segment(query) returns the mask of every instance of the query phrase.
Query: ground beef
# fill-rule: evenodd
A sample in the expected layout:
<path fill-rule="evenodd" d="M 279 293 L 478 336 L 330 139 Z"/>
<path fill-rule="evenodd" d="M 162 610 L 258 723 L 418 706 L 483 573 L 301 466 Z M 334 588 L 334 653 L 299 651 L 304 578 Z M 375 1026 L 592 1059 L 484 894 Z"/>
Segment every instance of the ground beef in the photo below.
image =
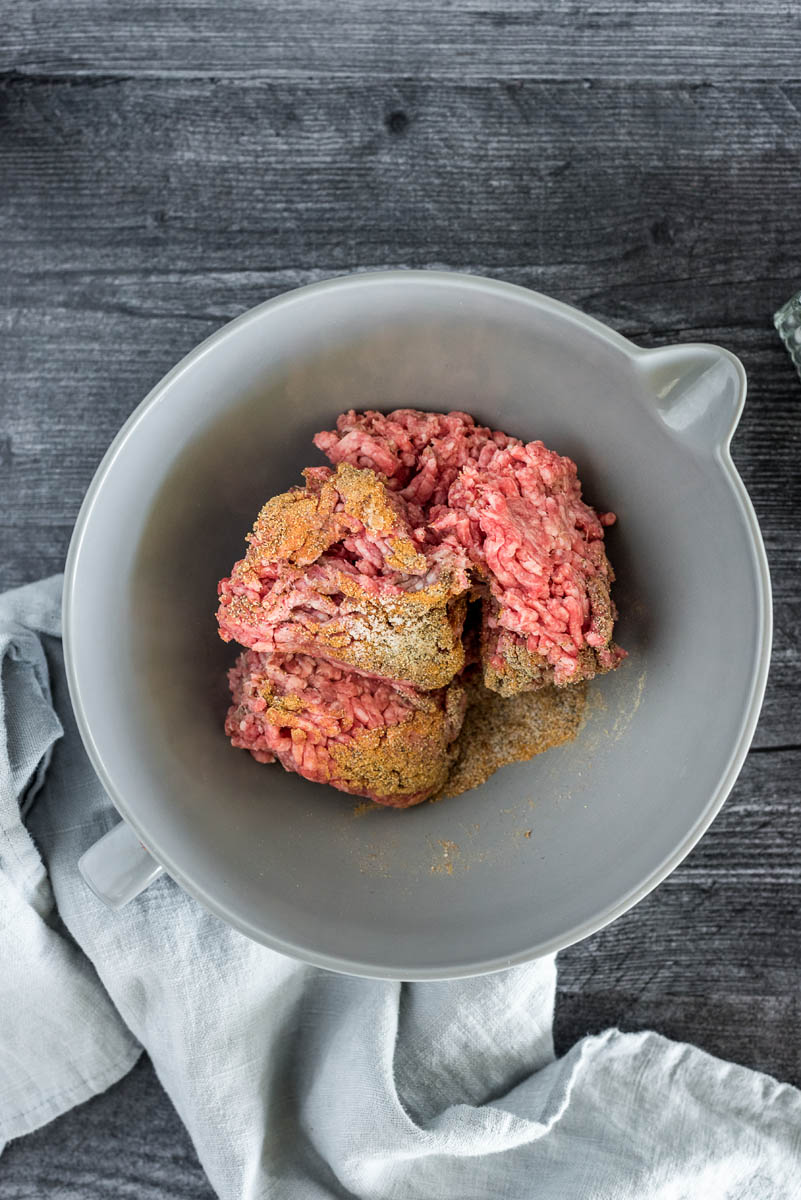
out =
<path fill-rule="evenodd" d="M 501 448 L 515 441 L 507 435 L 476 424 L 468 414 L 456 411 L 446 414 L 403 409 L 385 415 L 371 410 L 360 414 L 352 410 L 338 417 L 335 431 L 322 431 L 315 436 L 314 443 L 334 463 L 348 462 L 353 465 L 372 469 L 386 477 L 389 487 L 399 492 L 407 502 L 417 507 L 424 522 L 426 506 L 445 504 L 449 489 L 463 465 L 476 458 L 488 442 Z"/>
<path fill-rule="evenodd" d="M 283 655 L 244 651 L 229 674 L 233 702 L 224 727 L 234 746 L 246 749 L 260 762 L 280 761 L 284 768 L 310 779 L 396 808 L 419 803 L 443 787 L 456 754 L 455 742 L 466 712 L 464 690 L 458 681 L 445 688 L 425 692 L 384 682 L 306 655 Z"/>
<path fill-rule="evenodd" d="M 464 413 L 437 414 L 400 410 L 389 414 L 348 412 L 314 440 L 335 466 L 306 469 L 304 485 L 268 500 L 254 525 L 246 555 L 220 583 L 218 621 L 221 636 L 248 648 L 229 675 L 233 701 L 225 726 L 231 741 L 265 762 L 276 761 L 310 779 L 390 805 L 407 807 L 441 790 L 456 753 L 454 742 L 464 719 L 465 699 L 460 676 L 466 664 L 479 663 L 485 686 L 504 697 L 576 683 L 617 666 L 624 653 L 611 641 L 616 613 L 609 592 L 615 576 L 604 551 L 604 529 L 616 519 L 583 503 L 575 464 L 536 441 L 527 443 L 481 426 Z"/>
<path fill-rule="evenodd" d="M 486 685 L 508 696 L 552 681 L 558 685 L 573 683 L 616 667 L 623 653 L 611 642 L 615 611 L 609 594 L 614 575 L 604 550 L 604 528 L 615 521 L 613 513 L 597 513 L 583 502 L 575 464 L 536 441 L 527 444 L 477 424 L 465 413 L 433 414 L 401 409 L 390 414 L 346 412 L 338 420 L 336 430 L 316 435 L 315 443 L 333 462 L 372 467 L 386 474 L 388 483 L 409 506 L 420 509 L 427 544 L 464 551 L 471 564 L 472 596 L 483 592 L 483 628 L 481 650 Z"/>
<path fill-rule="evenodd" d="M 461 546 L 428 542 L 423 528 L 415 527 L 406 502 L 372 472 L 343 464 L 334 473 L 327 467 L 306 470 L 306 485 L 268 500 L 254 526 L 247 554 L 220 583 L 218 619 L 221 636 L 256 650 L 290 654 L 305 653 L 355 667 L 364 672 L 427 689 L 445 686 L 465 664 L 461 636 L 466 606 L 468 557 Z"/>

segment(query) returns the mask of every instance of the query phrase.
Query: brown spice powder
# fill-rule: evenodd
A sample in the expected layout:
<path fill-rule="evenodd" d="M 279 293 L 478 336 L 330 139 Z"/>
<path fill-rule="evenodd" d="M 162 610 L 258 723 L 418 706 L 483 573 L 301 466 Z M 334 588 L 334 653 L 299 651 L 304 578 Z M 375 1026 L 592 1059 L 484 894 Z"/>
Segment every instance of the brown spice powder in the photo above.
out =
<path fill-rule="evenodd" d="M 412 713 L 398 724 L 358 732 L 350 744 L 333 744 L 330 751 L 343 777 L 356 792 L 370 792 L 394 799 L 395 805 L 403 807 L 409 797 L 442 787 L 455 751 L 448 748 L 447 739 L 447 719 L 434 701 L 422 696 L 420 710 Z"/>
<path fill-rule="evenodd" d="M 306 641 L 299 627 L 296 651 L 314 654 L 316 648 L 335 660 L 385 678 L 403 681 L 425 690 L 446 686 L 465 664 L 461 632 L 467 600 L 457 592 L 452 575 L 446 571 L 430 585 L 379 596 L 351 574 L 341 570 L 337 582 L 348 603 L 342 605 L 343 620 L 305 621 Z M 248 538 L 249 549 L 238 569 L 240 578 L 257 589 L 263 564 L 278 561 L 285 563 L 285 578 L 293 566 L 299 576 L 335 543 L 348 535 L 355 522 L 388 541 L 387 566 L 409 575 L 424 575 L 428 565 L 425 557 L 404 530 L 386 483 L 373 471 L 343 463 L 317 490 L 295 489 L 272 498 L 263 507 Z M 246 625 L 259 623 L 262 605 L 250 595 L 236 595 L 229 604 L 230 616 Z"/>
<path fill-rule="evenodd" d="M 246 558 L 248 567 L 257 568 L 260 563 L 282 560 L 301 567 L 310 565 L 333 544 L 348 534 L 356 521 L 375 534 L 390 538 L 391 554 L 387 560 L 390 567 L 411 573 L 426 571 L 426 560 L 409 537 L 398 534 L 400 519 L 392 504 L 386 486 L 373 470 L 356 468 L 348 464 L 340 464 L 335 472 L 318 490 L 294 489 L 271 498 L 263 507 L 248 538 L 250 545 Z M 341 498 L 343 508 L 335 511 Z"/>
<path fill-rule="evenodd" d="M 302 568 L 312 563 L 344 534 L 344 525 L 341 517 L 333 512 L 339 496 L 332 483 L 325 483 L 318 494 L 295 490 L 275 496 L 264 505 L 247 540 L 250 544 L 246 557 L 246 566 L 257 574 L 259 564 L 282 559 Z"/>
<path fill-rule="evenodd" d="M 308 633 L 319 645 L 329 648 L 338 660 L 381 677 L 410 683 L 421 689 L 430 690 L 447 685 L 464 665 L 464 651 L 460 635 L 465 603 L 464 598 L 449 599 L 452 588 L 451 578 L 447 575 L 427 587 L 378 600 L 360 585 L 359 581 L 341 572 L 339 582 L 342 592 L 352 603 L 346 622 L 332 621 L 319 629 L 310 626 Z"/>
<path fill-rule="evenodd" d="M 505 698 L 485 688 L 477 671 L 472 671 L 466 681 L 469 706 L 458 742 L 458 757 L 444 787 L 434 799 L 453 797 L 482 784 L 499 768 L 517 761 L 527 761 L 536 755 L 573 739 L 581 727 L 586 700 L 586 687 L 584 683 L 559 688 L 549 685 L 536 691 Z"/>

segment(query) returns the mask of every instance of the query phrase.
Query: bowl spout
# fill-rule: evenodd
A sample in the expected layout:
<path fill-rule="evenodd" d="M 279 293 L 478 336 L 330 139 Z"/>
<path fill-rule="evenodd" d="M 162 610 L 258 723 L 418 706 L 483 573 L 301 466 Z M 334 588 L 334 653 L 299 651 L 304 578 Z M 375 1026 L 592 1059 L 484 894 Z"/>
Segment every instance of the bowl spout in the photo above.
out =
<path fill-rule="evenodd" d="M 642 352 L 639 365 L 649 380 L 649 392 L 656 397 L 655 415 L 676 436 L 699 452 L 707 454 L 727 447 L 740 419 L 746 395 L 746 378 L 743 366 L 733 354 L 719 347 L 705 344 L 687 344 Z"/>

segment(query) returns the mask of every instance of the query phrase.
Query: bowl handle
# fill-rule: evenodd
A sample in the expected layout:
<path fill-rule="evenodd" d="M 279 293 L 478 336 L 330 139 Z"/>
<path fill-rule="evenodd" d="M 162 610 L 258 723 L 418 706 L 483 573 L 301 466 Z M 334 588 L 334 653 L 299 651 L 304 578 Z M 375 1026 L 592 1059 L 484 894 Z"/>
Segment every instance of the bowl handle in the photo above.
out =
<path fill-rule="evenodd" d="M 121 821 L 88 849 L 79 860 L 78 868 L 84 880 L 95 895 L 109 907 L 116 910 L 124 906 L 163 873 L 163 869 L 139 841 L 135 833 L 125 821 Z"/>
<path fill-rule="evenodd" d="M 702 453 L 726 448 L 737 426 L 744 405 L 746 390 L 746 376 L 743 366 L 735 356 L 723 348 L 704 343 L 687 343 L 655 349 L 640 351 L 639 366 L 648 379 L 650 395 L 656 397 L 656 415 L 674 436 Z"/>

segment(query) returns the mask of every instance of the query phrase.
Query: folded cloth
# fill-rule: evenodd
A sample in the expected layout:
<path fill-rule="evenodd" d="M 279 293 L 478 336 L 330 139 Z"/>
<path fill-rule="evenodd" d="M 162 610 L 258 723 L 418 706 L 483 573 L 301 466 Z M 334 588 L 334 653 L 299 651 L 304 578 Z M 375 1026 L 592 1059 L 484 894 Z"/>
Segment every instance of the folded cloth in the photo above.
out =
<path fill-rule="evenodd" d="M 52 579 L 0 597 L 0 660 L 3 704 L 0 742 L 0 1143 L 34 1129 L 124 1075 L 144 1046 L 186 1126 L 213 1187 L 224 1200 L 350 1198 L 370 1200 L 642 1199 L 801 1198 L 801 1092 L 653 1033 L 623 1034 L 615 1030 L 582 1040 L 561 1060 L 554 1060 L 551 1030 L 555 988 L 553 957 L 484 978 L 447 983 L 401 984 L 338 976 L 305 966 L 250 941 L 215 919 L 165 877 L 120 912 L 108 911 L 86 888 L 75 869 L 80 854 L 118 819 L 84 756 L 66 694 L 59 631 L 59 580 Z"/>

